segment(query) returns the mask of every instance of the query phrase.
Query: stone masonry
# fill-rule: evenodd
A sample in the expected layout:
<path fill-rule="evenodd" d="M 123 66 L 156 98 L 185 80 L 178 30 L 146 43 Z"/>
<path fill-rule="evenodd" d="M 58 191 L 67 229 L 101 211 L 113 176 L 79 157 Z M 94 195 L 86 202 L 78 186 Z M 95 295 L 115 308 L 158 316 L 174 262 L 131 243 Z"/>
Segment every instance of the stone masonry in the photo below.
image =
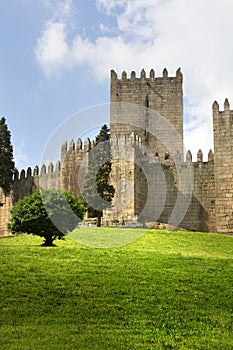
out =
<path fill-rule="evenodd" d="M 150 70 L 149 77 L 143 69 L 138 78 L 133 71 L 128 78 L 124 71 L 119 79 L 115 72 L 111 70 L 110 119 L 112 162 L 112 170 L 111 179 L 116 191 L 111 208 L 103 212 L 103 225 L 128 225 L 135 226 L 146 225 L 150 222 L 158 222 L 173 225 L 192 230 L 233 234 L 233 113 L 230 109 L 229 102 L 225 100 L 223 112 L 219 110 L 218 102 L 213 103 L 214 145 L 214 154 L 211 150 L 208 155 L 208 161 L 204 162 L 202 151 L 198 150 L 197 161 L 192 162 L 192 155 L 189 150 L 184 161 L 183 148 L 183 109 L 182 74 L 179 68 L 174 77 L 169 77 L 165 68 L 161 77 L 156 77 L 154 70 Z M 55 188 L 72 191 L 76 195 L 80 195 L 80 181 L 83 177 L 88 163 L 88 155 L 94 144 L 87 138 L 83 145 L 82 140 L 78 139 L 76 144 L 72 139 L 68 146 L 66 142 L 61 146 L 61 158 L 54 166 L 51 162 L 48 166 L 43 165 L 40 169 L 37 165 L 32 172 L 31 168 L 15 175 L 11 196 L 6 197 L 0 191 L 0 235 L 7 234 L 6 225 L 10 217 L 10 211 L 15 202 L 41 187 L 45 189 Z"/>

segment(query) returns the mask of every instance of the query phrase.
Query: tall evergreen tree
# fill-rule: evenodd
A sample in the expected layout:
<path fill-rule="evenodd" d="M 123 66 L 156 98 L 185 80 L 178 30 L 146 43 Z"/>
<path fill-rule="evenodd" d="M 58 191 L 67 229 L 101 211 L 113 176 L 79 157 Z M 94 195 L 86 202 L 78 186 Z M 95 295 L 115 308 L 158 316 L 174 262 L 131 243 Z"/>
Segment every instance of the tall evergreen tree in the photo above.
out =
<path fill-rule="evenodd" d="M 15 169 L 15 165 L 13 159 L 13 148 L 11 142 L 11 134 L 7 127 L 6 120 L 3 116 L 0 120 L 0 186 L 2 189 L 5 195 L 7 195 L 10 193 L 11 187 L 13 180 L 13 176 Z"/>
<path fill-rule="evenodd" d="M 101 224 L 101 218 L 103 213 L 103 209 L 105 209 L 111 206 L 111 202 L 114 196 L 115 191 L 113 186 L 110 184 L 111 162 L 110 134 L 110 131 L 106 124 L 102 126 L 102 127 L 99 133 L 96 137 L 94 148 L 90 151 L 89 158 L 88 171 L 84 183 L 82 191 L 84 197 L 86 201 L 89 206 L 89 211 L 93 216 L 97 216 L 98 220 L 98 226 L 102 225 Z"/>

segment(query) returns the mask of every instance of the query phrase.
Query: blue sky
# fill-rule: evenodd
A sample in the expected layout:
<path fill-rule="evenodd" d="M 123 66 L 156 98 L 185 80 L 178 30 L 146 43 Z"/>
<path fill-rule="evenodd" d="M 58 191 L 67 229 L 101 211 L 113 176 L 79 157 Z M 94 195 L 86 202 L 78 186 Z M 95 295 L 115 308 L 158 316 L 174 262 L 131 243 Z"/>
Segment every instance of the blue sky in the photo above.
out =
<path fill-rule="evenodd" d="M 12 135 L 16 165 L 19 169 L 40 164 L 44 147 L 58 126 L 74 114 L 89 107 L 109 102 L 109 72 L 111 68 L 119 72 L 135 70 L 138 75 L 143 67 L 147 72 L 154 67 L 157 76 L 161 76 L 162 69 L 166 66 L 171 76 L 180 66 L 184 75 L 185 129 L 185 139 L 186 147 L 191 149 L 194 154 L 202 147 L 206 158 L 208 150 L 212 147 L 212 103 L 216 99 L 222 108 L 225 97 L 229 97 L 229 101 L 233 106 L 233 55 L 232 26 L 233 4 L 232 0 L 224 0 L 220 2 L 216 0 L 144 0 L 95 0 L 9 0 L 0 2 L 0 41 L 1 45 L 0 68 L 0 115 L 5 116 Z M 84 122 L 81 117 L 80 123 Z"/>

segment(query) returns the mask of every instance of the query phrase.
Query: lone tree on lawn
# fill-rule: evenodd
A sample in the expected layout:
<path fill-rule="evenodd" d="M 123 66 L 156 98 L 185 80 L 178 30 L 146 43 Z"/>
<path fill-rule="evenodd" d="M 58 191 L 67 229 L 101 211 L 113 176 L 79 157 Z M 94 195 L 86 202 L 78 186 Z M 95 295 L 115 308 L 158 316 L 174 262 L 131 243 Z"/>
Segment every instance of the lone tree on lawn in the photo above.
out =
<path fill-rule="evenodd" d="M 62 239 L 64 235 L 75 228 L 85 212 L 85 207 L 81 198 L 77 198 L 69 192 L 64 192 L 60 190 L 46 190 L 41 193 L 37 192 L 34 192 L 30 195 L 18 201 L 13 208 L 11 212 L 11 219 L 8 225 L 8 230 L 13 233 L 19 233 L 19 232 L 36 235 L 45 238 L 43 245 L 46 246 L 52 246 L 55 239 Z"/>
<path fill-rule="evenodd" d="M 11 134 L 7 127 L 6 120 L 3 116 L 0 120 L 0 186 L 4 192 L 5 196 L 9 194 L 11 189 L 11 187 L 13 180 L 13 175 L 15 171 L 15 165 L 13 159 L 13 148 L 11 144 Z"/>
<path fill-rule="evenodd" d="M 98 226 L 101 226 L 101 218 L 103 213 L 103 209 L 105 209 L 111 206 L 111 202 L 114 196 L 115 192 L 114 187 L 110 184 L 111 162 L 110 134 L 110 131 L 106 124 L 102 126 L 102 127 L 99 133 L 96 137 L 94 147 L 89 154 L 88 171 L 86 176 L 84 182 L 82 189 L 82 193 L 89 207 L 89 211 L 93 216 L 97 216 L 98 220 Z"/>

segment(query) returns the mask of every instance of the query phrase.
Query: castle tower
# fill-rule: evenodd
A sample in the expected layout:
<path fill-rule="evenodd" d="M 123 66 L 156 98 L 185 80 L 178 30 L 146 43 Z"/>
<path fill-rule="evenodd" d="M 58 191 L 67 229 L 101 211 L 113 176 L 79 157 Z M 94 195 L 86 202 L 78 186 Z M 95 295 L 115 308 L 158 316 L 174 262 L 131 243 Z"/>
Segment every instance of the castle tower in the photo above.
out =
<path fill-rule="evenodd" d="M 137 78 L 135 72 L 131 72 L 129 79 L 124 71 L 119 79 L 113 69 L 111 72 L 111 95 L 110 124 L 112 144 L 112 181 L 116 190 L 115 203 L 113 200 L 113 208 L 116 202 L 119 209 L 122 205 L 122 212 L 117 209 L 117 216 L 138 216 L 142 210 L 147 200 L 148 192 L 148 182 L 154 182 L 153 166 L 149 166 L 151 154 L 161 163 L 165 162 L 168 159 L 170 150 L 179 154 L 180 159 L 183 159 L 183 109 L 182 74 L 179 68 L 175 77 L 169 77 L 166 69 L 164 69 L 162 77 L 155 77 L 155 71 L 151 70 L 148 78 L 143 68 L 139 78 Z M 143 168 L 153 175 L 148 180 L 143 172 Z M 118 190 L 119 181 L 125 190 Z M 127 192 L 126 188 L 131 188 Z M 128 202 L 128 206 L 124 204 Z"/>
<path fill-rule="evenodd" d="M 217 232 L 222 233 L 233 233 L 233 182 L 232 184 L 233 171 L 233 112 L 230 108 L 227 98 L 224 103 L 224 110 L 219 112 L 219 104 L 215 101 L 213 105 L 213 114 L 214 136 L 215 171 L 216 197 L 215 208 L 216 206 L 216 224 Z"/>
<path fill-rule="evenodd" d="M 177 145 L 183 153 L 183 101 L 182 82 L 183 78 L 180 69 L 177 70 L 175 77 L 168 77 L 168 71 L 164 69 L 162 77 L 155 77 L 154 69 L 150 71 L 150 76 L 146 78 L 146 74 L 143 68 L 139 78 L 136 78 L 135 72 L 131 72 L 130 78 L 127 78 L 126 72 L 122 73 L 121 79 L 118 78 L 116 73 L 112 70 L 111 73 L 111 94 L 110 99 L 111 103 L 110 122 L 111 135 L 129 135 L 134 132 L 142 137 L 142 142 L 150 146 L 155 153 L 160 150 L 155 150 L 155 146 L 153 139 L 155 135 L 151 135 L 151 130 L 158 132 L 159 125 L 158 124 L 159 115 L 172 125 L 179 135 L 181 144 Z M 129 116 L 129 107 L 132 111 Z M 131 103 L 135 106 L 130 107 Z"/>

